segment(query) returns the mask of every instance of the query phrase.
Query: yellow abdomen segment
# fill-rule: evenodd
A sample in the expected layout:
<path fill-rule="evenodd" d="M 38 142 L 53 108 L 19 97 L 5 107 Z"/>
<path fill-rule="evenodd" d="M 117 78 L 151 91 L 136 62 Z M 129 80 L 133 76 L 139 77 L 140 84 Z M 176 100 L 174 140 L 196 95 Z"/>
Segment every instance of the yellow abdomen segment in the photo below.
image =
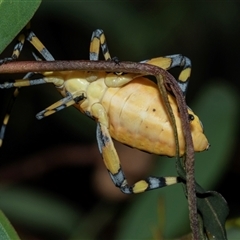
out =
<path fill-rule="evenodd" d="M 143 77 L 140 77 L 120 88 L 108 88 L 101 102 L 108 113 L 110 126 L 110 133 L 113 138 L 132 147 L 160 155 L 175 156 L 176 152 L 175 143 L 172 127 L 165 109 L 164 104 L 158 90 L 157 85 L 153 82 Z M 190 122 L 194 146 L 195 151 L 202 151 L 208 148 L 208 142 L 203 132 L 203 130 L 198 118 L 190 109 L 188 112 L 194 116 L 194 120 Z M 176 102 L 174 96 L 168 95 L 169 99 L 175 118 L 179 137 L 180 149 L 180 154 L 183 155 L 185 151 L 185 143 L 182 132 L 181 121 L 178 111 Z"/>

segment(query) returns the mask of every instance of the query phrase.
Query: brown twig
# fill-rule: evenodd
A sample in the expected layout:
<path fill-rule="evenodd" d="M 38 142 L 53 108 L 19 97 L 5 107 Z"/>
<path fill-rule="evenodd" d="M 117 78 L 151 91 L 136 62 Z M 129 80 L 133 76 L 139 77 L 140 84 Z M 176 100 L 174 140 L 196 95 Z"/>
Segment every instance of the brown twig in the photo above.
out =
<path fill-rule="evenodd" d="M 191 228 L 193 233 L 193 239 L 199 239 L 198 220 L 197 207 L 197 201 L 195 188 L 194 165 L 194 149 L 189 122 L 188 115 L 187 107 L 181 90 L 176 86 L 178 84 L 175 82 L 169 81 L 169 79 L 166 79 L 166 82 L 170 87 L 176 98 L 177 103 L 182 121 L 181 120 L 183 132 L 185 140 L 186 148 L 186 159 L 185 163 L 186 175 L 186 185 L 188 198 L 189 212 L 189 216 L 191 224 Z"/>

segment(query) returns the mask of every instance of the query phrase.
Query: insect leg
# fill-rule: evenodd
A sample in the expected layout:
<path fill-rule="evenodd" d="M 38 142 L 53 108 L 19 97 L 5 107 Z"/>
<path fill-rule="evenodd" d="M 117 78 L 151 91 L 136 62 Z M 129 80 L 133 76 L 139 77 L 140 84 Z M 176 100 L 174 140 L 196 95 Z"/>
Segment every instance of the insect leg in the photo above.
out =
<path fill-rule="evenodd" d="M 106 41 L 106 38 L 104 34 L 103 30 L 100 29 L 96 29 L 92 34 L 90 46 L 90 60 L 95 60 L 95 61 L 99 60 L 99 50 L 101 45 L 102 52 L 104 56 L 105 60 L 111 60 L 111 58 Z"/>
<path fill-rule="evenodd" d="M 58 101 L 36 115 L 36 118 L 40 120 L 41 119 L 57 112 L 65 108 L 77 103 L 85 98 L 82 92 L 74 95 L 76 95 L 77 96 L 73 96 L 69 94 L 68 96 Z M 34 33 L 33 31 L 30 31 L 28 35 L 27 39 L 44 58 L 47 61 L 54 61 L 55 59 Z M 54 78 L 45 78 L 41 79 L 37 80 L 44 81 L 49 83 L 52 82 L 57 87 L 63 87 L 64 83 L 64 81 L 60 79 Z M 33 55 L 37 61 L 41 61 L 43 59 L 40 59 L 33 51 L 32 53 Z M 35 81 L 37 81 L 36 78 Z"/>
<path fill-rule="evenodd" d="M 57 88 L 59 88 L 63 87 L 64 83 L 64 80 L 60 78 L 52 77 L 39 77 L 41 78 L 31 79 L 18 79 L 0 84 L 0 89 L 6 89 L 14 87 L 24 87 L 36 85 L 49 83 L 53 83 Z M 28 77 L 31 75 L 35 75 L 35 73 L 29 73 L 24 77 Z"/>
<path fill-rule="evenodd" d="M 186 95 L 187 87 L 188 85 L 191 72 L 191 60 L 188 58 L 180 54 L 176 54 L 174 55 L 170 55 L 162 57 L 154 58 L 149 60 L 141 61 L 141 63 L 145 63 L 157 66 L 162 68 L 168 70 L 175 67 L 182 67 L 183 69 L 180 73 L 177 80 L 178 84 L 182 91 L 184 96 Z"/>
<path fill-rule="evenodd" d="M 39 120 L 50 115 L 55 113 L 63 109 L 73 105 L 77 103 L 78 103 L 86 98 L 84 92 L 82 91 L 78 92 L 73 94 L 75 95 L 70 94 L 66 97 L 58 101 L 36 115 L 36 118 Z"/>
<path fill-rule="evenodd" d="M 120 161 L 108 129 L 109 125 L 107 115 L 103 106 L 99 103 L 95 103 L 92 107 L 92 111 L 93 117 L 97 119 L 97 140 L 100 153 L 102 154 L 103 160 L 111 178 L 115 185 L 120 188 L 123 193 L 130 194 L 140 193 L 148 190 L 152 190 L 157 188 L 161 188 L 178 182 L 178 177 L 150 177 L 145 180 L 141 180 L 137 182 L 132 186 L 129 186 L 123 171 L 121 167 Z"/>
<path fill-rule="evenodd" d="M 19 93 L 19 89 L 17 88 L 16 88 L 13 93 L 10 101 L 8 104 L 5 116 L 4 117 L 0 132 L 0 148 L 2 145 L 5 134 L 6 128 L 9 121 L 10 116 L 13 105 Z"/>
<path fill-rule="evenodd" d="M 22 50 L 25 40 L 29 41 L 37 50 L 44 58 L 45 60 L 49 61 L 53 61 L 54 59 L 52 55 L 50 53 L 36 36 L 30 29 L 30 24 L 28 24 L 24 30 L 19 36 L 11 57 L 3 58 L 5 59 L 0 59 L 0 65 L 17 59 L 19 56 Z M 33 85 L 46 83 L 47 82 L 43 79 L 39 79 L 31 80 L 27 79 L 32 75 L 34 75 L 34 73 L 29 73 L 24 76 L 24 78 L 20 80 L 16 80 L 12 82 L 6 82 L 2 84 L 0 84 L 0 88 L 6 88 L 17 87 L 14 91 L 12 98 L 8 105 L 6 114 L 4 118 L 2 126 L 0 132 L 0 147 L 2 144 L 8 122 L 10 117 L 10 113 L 16 98 L 19 93 L 19 87 L 25 86 L 29 86 Z M 33 51 L 32 53 L 36 60 L 41 60 Z"/>
<path fill-rule="evenodd" d="M 0 65 L 8 62 L 16 60 L 19 56 L 21 52 L 23 47 L 26 40 L 30 42 L 44 58 L 45 60 L 50 61 L 54 61 L 54 59 L 52 55 L 51 54 L 36 36 L 32 30 L 30 28 L 30 23 L 29 23 L 18 37 L 17 42 L 14 47 L 13 52 L 11 57 L 7 57 L 3 59 L 0 59 Z"/>
<path fill-rule="evenodd" d="M 19 88 L 17 87 L 14 91 L 11 98 L 10 102 L 8 104 L 5 116 L 4 117 L 2 125 L 0 131 L 0 148 L 2 145 L 5 134 L 6 128 L 10 118 L 10 114 L 13 107 L 15 101 L 19 93 Z M 3 83 L 5 84 L 0 84 L 0 88 L 5 88 L 14 87 L 12 83 Z M 27 73 L 24 78 L 26 78 L 30 77 L 33 73 Z M 21 81 L 26 81 L 26 79 L 22 79 Z M 11 85 L 13 86 L 10 86 Z"/>
<path fill-rule="evenodd" d="M 46 61 L 53 61 L 55 60 L 53 56 L 52 55 L 42 43 L 37 37 L 32 30 L 29 30 L 27 37 L 27 39 L 34 47 L 43 57 Z M 34 52 L 32 52 L 32 53 L 36 60 L 42 60 L 38 58 Z"/>
<path fill-rule="evenodd" d="M 11 82 L 6 82 L 2 84 L 0 84 L 0 89 L 6 89 L 16 87 L 23 87 L 35 85 L 47 83 L 46 82 L 44 79 L 45 78 L 39 78 L 41 79 L 36 79 L 32 80 L 28 79 L 20 79 L 14 80 Z"/>
<path fill-rule="evenodd" d="M 0 59 L 0 65 L 2 65 L 2 64 L 16 60 L 19 56 L 22 50 L 25 40 L 25 35 L 26 34 L 22 33 L 18 36 L 17 42 L 14 47 L 13 52 L 11 57 L 7 57 L 3 59 Z"/>
<path fill-rule="evenodd" d="M 10 102 L 9 102 L 5 116 L 3 122 L 0 132 L 0 147 L 1 147 L 4 137 L 7 125 L 10 117 L 10 113 L 16 98 L 19 92 L 19 88 L 22 87 L 30 86 L 48 83 L 52 83 L 57 87 L 60 89 L 63 88 L 64 82 L 64 80 L 56 78 L 44 78 L 46 77 L 35 79 L 28 79 L 31 75 L 35 75 L 35 73 L 27 73 L 25 77 L 26 79 L 21 79 L 15 80 L 11 82 L 6 82 L 2 84 L 0 84 L 0 89 L 2 89 L 16 87 L 16 89 L 15 89 L 12 97 Z"/>
<path fill-rule="evenodd" d="M 28 79 L 31 75 L 34 75 L 34 73 L 27 73 L 23 79 L 16 80 L 12 82 L 7 82 L 0 84 L 0 88 L 9 88 L 16 87 L 11 100 L 8 105 L 6 114 L 4 118 L 2 126 L 0 132 L 0 147 L 2 145 L 7 125 L 10 117 L 10 113 L 16 98 L 19 93 L 19 87 L 23 87 L 47 83 L 53 83 L 56 87 L 60 88 L 63 84 L 63 80 L 52 79 L 42 78 L 32 80 Z M 12 61 L 18 58 L 25 42 L 25 40 L 29 41 L 34 47 L 43 57 L 46 61 L 55 61 L 52 55 L 36 36 L 30 28 L 30 24 L 28 24 L 22 33 L 19 35 L 17 43 L 14 48 L 12 56 L 4 59 L 0 60 L 0 65 L 7 62 Z M 62 102 L 62 106 L 69 106 L 76 103 L 77 96 L 73 101 L 75 102 L 71 104 L 69 103 L 71 102 L 63 103 Z M 58 111 L 63 108 L 59 106 L 52 109 L 51 113 Z M 38 61 L 42 60 L 32 51 L 34 58 Z M 41 115 L 45 116 L 50 115 L 50 109 L 49 111 Z"/>

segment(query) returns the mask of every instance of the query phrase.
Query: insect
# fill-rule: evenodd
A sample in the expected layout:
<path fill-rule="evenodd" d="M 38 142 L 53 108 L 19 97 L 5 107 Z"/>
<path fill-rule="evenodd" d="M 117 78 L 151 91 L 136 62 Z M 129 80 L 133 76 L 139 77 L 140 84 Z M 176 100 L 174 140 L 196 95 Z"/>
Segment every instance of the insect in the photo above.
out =
<path fill-rule="evenodd" d="M 157 86 L 154 82 L 139 74 L 126 73 L 122 72 L 111 73 L 103 71 L 75 71 L 63 71 L 41 72 L 42 76 L 29 79 L 22 79 L 0 84 L 0 88 L 22 87 L 40 84 L 50 83 L 54 84 L 57 89 L 61 94 L 63 98 L 36 115 L 37 119 L 41 119 L 65 108 L 73 105 L 80 111 L 96 121 L 97 125 L 96 134 L 99 150 L 102 155 L 103 160 L 113 182 L 122 192 L 127 194 L 138 193 L 154 189 L 159 188 L 179 182 L 178 177 L 148 177 L 147 179 L 136 182 L 133 186 L 129 186 L 120 163 L 119 158 L 113 143 L 112 138 L 131 147 L 159 155 L 174 156 L 176 151 L 174 135 L 172 127 L 162 99 Z M 187 57 L 177 54 L 141 61 L 144 63 L 155 65 L 164 69 L 168 70 L 174 67 L 183 67 L 177 81 L 184 95 L 186 94 L 187 87 L 191 70 L 191 62 Z M 195 151 L 202 151 L 207 149 L 209 145 L 207 139 L 204 134 L 202 125 L 199 119 L 189 107 L 188 111 L 192 137 Z M 106 62 L 112 60 L 108 48 L 105 36 L 102 30 L 98 29 L 93 32 L 90 45 L 90 60 L 95 61 L 99 59 L 100 46 Z M 176 122 L 178 132 L 180 153 L 181 157 L 185 152 L 185 143 L 183 134 L 181 128 L 181 120 L 175 98 L 169 92 L 168 97 Z M 47 61 L 54 61 L 53 57 L 32 31 L 29 31 L 27 39 L 39 52 Z M 0 63 L 11 61 L 19 56 L 24 41 L 22 37 L 14 50 L 11 58 L 3 59 Z M 41 60 L 35 53 L 36 60 Z M 113 60 L 118 64 L 118 60 Z"/>

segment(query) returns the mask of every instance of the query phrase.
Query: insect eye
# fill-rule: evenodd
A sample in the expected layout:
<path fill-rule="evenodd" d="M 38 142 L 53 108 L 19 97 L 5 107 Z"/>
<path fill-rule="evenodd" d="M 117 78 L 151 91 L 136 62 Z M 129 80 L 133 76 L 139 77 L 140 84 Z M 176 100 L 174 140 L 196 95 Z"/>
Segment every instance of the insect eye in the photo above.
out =
<path fill-rule="evenodd" d="M 189 114 L 189 121 L 193 121 L 195 119 L 194 116 L 195 115 Z"/>

